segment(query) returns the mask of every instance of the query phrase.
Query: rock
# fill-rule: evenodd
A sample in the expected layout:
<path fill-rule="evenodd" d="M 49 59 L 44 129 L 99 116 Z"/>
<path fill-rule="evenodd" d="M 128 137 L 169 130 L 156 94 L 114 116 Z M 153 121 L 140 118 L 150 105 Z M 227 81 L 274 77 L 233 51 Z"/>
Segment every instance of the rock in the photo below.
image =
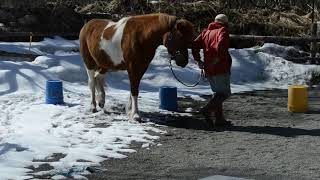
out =
<path fill-rule="evenodd" d="M 0 9 L 0 22 L 1 22 L 7 23 L 14 20 L 15 19 L 13 15 L 10 13 L 6 11 Z"/>
<path fill-rule="evenodd" d="M 91 11 L 95 6 L 97 4 L 89 4 L 85 6 L 78 10 L 76 11 L 79 13 L 87 13 Z"/>
<path fill-rule="evenodd" d="M 5 32 L 3 31 L 8 31 L 8 28 L 2 23 L 0 23 L 0 31 Z"/>
<path fill-rule="evenodd" d="M 11 26 L 12 27 L 16 27 L 17 25 L 17 23 L 13 21 L 12 21 L 8 23 L 10 27 Z"/>
<path fill-rule="evenodd" d="M 33 25 L 38 24 L 38 18 L 36 16 L 32 15 L 26 15 L 23 17 L 18 19 L 18 23 L 25 26 L 29 26 Z"/>
<path fill-rule="evenodd" d="M 202 1 L 198 1 L 190 3 L 186 3 L 186 4 L 190 4 L 196 7 L 208 5 L 208 2 L 204 1 L 200 0 Z"/>
<path fill-rule="evenodd" d="M 158 4 L 162 2 L 159 0 L 147 0 L 147 3 L 154 4 Z"/>
<path fill-rule="evenodd" d="M 83 24 L 84 23 L 82 18 L 79 14 L 74 11 L 74 9 L 70 8 L 60 7 L 62 8 L 57 8 L 56 10 L 52 12 L 51 23 L 53 28 L 56 28 L 55 31 L 66 32 L 76 32 L 80 30 Z"/>
<path fill-rule="evenodd" d="M 312 19 L 312 12 L 309 13 L 304 16 L 306 18 Z"/>

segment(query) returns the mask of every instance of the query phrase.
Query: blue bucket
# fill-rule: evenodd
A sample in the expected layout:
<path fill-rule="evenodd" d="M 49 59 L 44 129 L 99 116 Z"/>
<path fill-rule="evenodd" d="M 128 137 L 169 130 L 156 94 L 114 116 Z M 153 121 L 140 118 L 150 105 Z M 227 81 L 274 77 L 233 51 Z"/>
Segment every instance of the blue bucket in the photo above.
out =
<path fill-rule="evenodd" d="M 177 89 L 176 87 L 166 86 L 162 86 L 161 88 L 160 86 L 159 94 L 160 104 L 159 108 L 162 109 L 172 111 L 177 111 Z"/>
<path fill-rule="evenodd" d="M 46 83 L 46 103 L 49 104 L 63 104 L 63 92 L 62 81 L 58 80 L 48 80 Z"/>

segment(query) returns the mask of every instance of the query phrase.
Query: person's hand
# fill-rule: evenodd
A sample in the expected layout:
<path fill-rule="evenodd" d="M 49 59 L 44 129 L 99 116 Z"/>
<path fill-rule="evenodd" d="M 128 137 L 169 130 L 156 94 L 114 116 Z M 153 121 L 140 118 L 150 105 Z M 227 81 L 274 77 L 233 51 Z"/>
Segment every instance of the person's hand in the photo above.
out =
<path fill-rule="evenodd" d="M 197 61 L 197 64 L 200 69 L 204 69 L 204 63 L 201 61 Z"/>

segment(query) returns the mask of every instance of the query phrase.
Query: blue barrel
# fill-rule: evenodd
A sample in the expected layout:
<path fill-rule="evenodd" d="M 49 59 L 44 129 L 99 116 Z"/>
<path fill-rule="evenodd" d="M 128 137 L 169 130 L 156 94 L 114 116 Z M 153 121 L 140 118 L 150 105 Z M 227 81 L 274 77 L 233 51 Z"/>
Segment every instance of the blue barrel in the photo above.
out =
<path fill-rule="evenodd" d="M 62 81 L 58 80 L 48 80 L 46 83 L 46 103 L 49 104 L 63 104 L 63 92 Z"/>
<path fill-rule="evenodd" d="M 162 109 L 172 111 L 177 111 L 177 89 L 176 87 L 166 86 L 162 86 L 159 91 L 160 107 L 159 105 L 160 109 Z"/>

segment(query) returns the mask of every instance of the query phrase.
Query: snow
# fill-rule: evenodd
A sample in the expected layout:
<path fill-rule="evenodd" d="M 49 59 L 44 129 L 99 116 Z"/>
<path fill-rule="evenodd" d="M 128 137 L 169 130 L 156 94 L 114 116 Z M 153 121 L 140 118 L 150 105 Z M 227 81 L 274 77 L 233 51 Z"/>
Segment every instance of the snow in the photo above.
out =
<path fill-rule="evenodd" d="M 216 175 L 214 176 L 212 176 L 200 179 L 201 180 L 247 180 L 249 179 L 239 178 L 226 176 Z"/>
<path fill-rule="evenodd" d="M 106 80 L 106 109 L 93 114 L 89 111 L 90 97 L 85 68 L 78 52 L 79 42 L 56 37 L 52 39 L 48 38 L 40 42 L 33 43 L 29 51 L 29 43 L 16 43 L 0 42 L 0 50 L 4 51 L 39 55 L 33 62 L 19 61 L 9 61 L 4 57 L 0 58 L 0 177 L 6 179 L 25 179 L 41 175 L 51 175 L 53 179 L 62 179 L 66 177 L 83 178 L 82 174 L 89 173 L 86 167 L 99 167 L 99 163 L 110 158 L 125 158 L 127 154 L 136 152 L 129 147 L 132 142 L 140 142 L 142 148 L 152 149 L 152 146 L 160 146 L 156 141 L 161 133 L 166 133 L 146 119 L 147 123 L 140 124 L 129 122 L 123 111 L 129 95 L 129 83 L 126 71 L 108 73 Z M 291 84 L 305 84 L 310 75 L 310 71 L 318 66 L 295 64 L 285 60 L 288 55 L 288 51 L 297 50 L 293 47 L 286 47 L 273 44 L 265 44 L 262 48 L 230 49 L 233 61 L 231 81 L 232 81 L 232 93 L 261 89 L 284 88 Z M 139 109 L 144 112 L 171 113 L 159 109 L 158 89 L 162 86 L 176 86 L 178 90 L 178 96 L 189 96 L 196 100 L 204 100 L 200 95 L 212 93 L 206 81 L 204 81 L 194 88 L 186 88 L 174 79 L 168 65 L 168 54 L 164 47 L 160 46 L 141 83 L 139 98 Z M 63 81 L 65 105 L 51 105 L 45 104 L 45 82 L 50 79 L 59 79 Z M 199 71 L 190 56 L 190 64 L 184 69 L 174 66 L 174 71 L 184 81 L 191 84 L 197 81 L 199 77 Z M 54 168 L 51 170 L 32 173 L 32 167 L 36 168 L 46 163 Z M 187 112 L 193 112 L 190 107 Z"/>

